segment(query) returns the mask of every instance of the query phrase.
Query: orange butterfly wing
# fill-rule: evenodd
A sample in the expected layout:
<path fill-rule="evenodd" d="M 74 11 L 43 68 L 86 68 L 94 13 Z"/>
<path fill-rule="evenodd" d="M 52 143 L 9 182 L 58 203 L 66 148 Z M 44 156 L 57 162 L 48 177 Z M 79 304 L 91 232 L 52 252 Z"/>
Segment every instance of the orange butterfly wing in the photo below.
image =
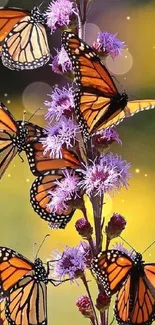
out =
<path fill-rule="evenodd" d="M 115 85 L 107 69 L 101 62 L 98 56 L 94 53 L 92 49 L 75 35 L 67 32 L 62 33 L 62 44 L 67 52 L 72 62 L 74 72 L 75 76 L 75 80 L 79 88 L 76 90 L 74 98 L 75 100 L 75 108 L 77 116 L 79 123 L 83 125 L 85 129 L 86 135 L 88 130 L 90 133 L 94 132 L 95 127 L 97 123 L 101 124 L 100 120 L 103 120 L 102 124 L 105 124 L 117 114 L 121 111 L 121 108 L 117 108 L 113 113 L 110 108 L 111 99 L 119 94 Z"/>
<path fill-rule="evenodd" d="M 17 134 L 18 127 L 16 122 L 12 115 L 2 103 L 0 101 L 0 179 L 10 163 L 16 154 L 17 152 L 17 147 L 13 145 L 13 138 L 15 138 Z"/>
<path fill-rule="evenodd" d="M 5 314 L 5 307 L 6 303 L 5 299 L 4 299 L 0 301 L 0 325 L 9 325 L 8 321 Z"/>
<path fill-rule="evenodd" d="M 5 247 L 0 247 L 0 295 L 2 296 L 6 296 L 6 295 L 15 284 L 26 274 L 33 268 L 33 264 L 21 255 L 14 251 Z"/>
<path fill-rule="evenodd" d="M 62 44 L 67 52 L 72 63 L 76 83 L 78 87 L 74 95 L 76 115 L 80 125 L 83 127 L 83 132 L 86 137 L 90 134 L 118 124 L 123 121 L 124 117 L 132 116 L 136 113 L 148 109 L 155 108 L 155 100 L 140 100 L 127 102 L 127 95 L 125 94 L 120 95 L 108 71 L 99 58 L 93 51 L 91 47 L 90 47 L 75 35 L 66 31 L 62 33 Z"/>
<path fill-rule="evenodd" d="M 9 294 L 6 299 L 5 314 L 8 320 L 11 325 L 39 325 L 47 325 L 47 288 L 44 282 L 40 280 L 39 282 L 35 281 L 35 274 L 32 270 L 29 274 L 25 275 L 23 279 L 19 280 L 18 284 Z"/>
<path fill-rule="evenodd" d="M 125 254 L 116 250 L 110 250 L 102 252 L 98 255 L 96 259 L 94 259 L 93 264 L 93 271 L 99 280 L 103 285 L 106 292 L 109 295 L 116 293 L 119 289 L 132 268 L 133 262 L 130 257 L 129 257 Z"/>
<path fill-rule="evenodd" d="M 0 51 L 1 49 L 1 45 L 9 33 L 13 28 L 16 24 L 17 23 L 24 17 L 28 15 L 29 15 L 29 11 L 26 11 L 18 9 L 6 9 L 2 8 L 4 9 L 0 9 Z"/>
<path fill-rule="evenodd" d="M 106 125 L 106 128 L 111 127 L 115 125 L 117 125 L 125 119 L 123 118 L 126 118 L 132 116 L 137 113 L 140 112 L 151 109 L 154 109 L 155 107 L 155 100 L 151 99 L 146 99 L 148 100 L 139 100 L 129 101 L 124 109 L 124 110 L 112 117 L 112 119 L 111 119 L 105 123 L 106 122 L 101 123 L 100 127 L 96 130 L 96 129 L 93 131 L 98 131 L 103 129 Z"/>
<path fill-rule="evenodd" d="M 139 276 L 137 284 L 136 282 L 131 282 L 131 276 L 129 275 L 125 281 L 123 285 L 117 295 L 115 306 L 115 313 L 118 324 L 122 324 L 126 325 L 131 324 L 138 325 L 146 325 L 151 324 L 154 318 L 155 304 L 155 298 L 152 293 L 149 289 L 146 282 L 145 281 L 145 277 Z"/>
<path fill-rule="evenodd" d="M 75 210 L 71 205 L 69 202 L 66 210 L 59 212 L 61 211 L 56 211 L 55 213 L 51 213 L 48 207 L 48 205 L 50 202 L 50 196 L 49 192 L 53 191 L 55 190 L 57 185 L 55 184 L 56 180 L 60 180 L 59 181 L 63 180 L 64 176 L 60 170 L 59 171 L 55 171 L 49 172 L 46 174 L 37 178 L 32 185 L 32 187 L 30 193 L 30 197 L 31 195 L 30 201 L 35 212 L 39 214 L 41 218 L 50 223 L 50 227 L 53 228 L 60 228 L 64 229 L 69 221 L 70 221 L 73 215 Z"/>
<path fill-rule="evenodd" d="M 62 149 L 61 154 L 62 152 L 62 158 L 51 158 L 49 153 L 44 154 L 45 149 L 42 144 L 38 142 L 33 141 L 27 145 L 26 152 L 30 167 L 32 173 L 36 176 L 46 173 L 48 171 L 58 169 L 63 169 L 67 167 L 77 168 L 80 164 L 79 160 L 78 159 L 75 154 L 65 149 Z"/>

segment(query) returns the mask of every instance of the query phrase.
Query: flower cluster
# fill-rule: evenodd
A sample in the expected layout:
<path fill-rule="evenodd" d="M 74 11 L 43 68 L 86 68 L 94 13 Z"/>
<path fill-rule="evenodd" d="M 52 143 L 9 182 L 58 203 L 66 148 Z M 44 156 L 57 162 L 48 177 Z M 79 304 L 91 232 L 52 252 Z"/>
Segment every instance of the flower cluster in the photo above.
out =
<path fill-rule="evenodd" d="M 47 20 L 47 26 L 51 29 L 51 33 L 57 29 L 64 26 L 69 26 L 71 22 L 73 16 L 75 12 L 75 9 L 74 4 L 72 1 L 68 0 L 55 0 L 57 1 L 52 1 L 49 5 L 47 10 L 45 14 L 45 16 Z"/>
<path fill-rule="evenodd" d="M 95 161 L 88 165 L 85 165 L 83 169 L 80 170 L 81 174 L 83 175 L 82 179 L 80 183 L 80 186 L 84 188 L 87 195 L 102 195 L 103 193 L 112 192 L 112 191 L 120 189 L 122 185 L 126 187 L 127 187 L 128 183 L 127 181 L 130 177 L 131 176 L 129 172 L 130 164 L 129 164 L 125 161 L 122 160 L 120 156 L 109 153 L 111 154 L 104 155 L 100 157 L 99 161 Z"/>
<path fill-rule="evenodd" d="M 69 277 L 72 282 L 78 278 L 83 277 L 85 271 L 88 264 L 90 260 L 90 256 L 88 256 L 88 249 L 89 245 L 82 241 L 79 245 L 71 248 L 71 247 L 66 246 L 65 249 L 61 255 L 61 253 L 57 251 L 55 252 L 56 258 L 57 261 L 54 264 L 54 271 L 53 273 L 58 279 L 63 280 L 66 276 L 70 276 Z"/>
<path fill-rule="evenodd" d="M 48 112 L 45 116 L 46 119 L 50 119 L 49 120 L 50 123 L 54 121 L 54 120 L 58 121 L 63 115 L 67 117 L 71 117 L 73 113 L 74 106 L 73 91 L 72 87 L 64 88 L 66 87 L 60 88 L 57 87 L 57 86 L 53 89 L 52 94 L 49 95 L 51 99 L 50 101 L 45 101 L 44 105 L 48 107 Z"/>
<path fill-rule="evenodd" d="M 52 127 L 47 128 L 47 130 L 48 134 L 46 138 L 42 138 L 41 141 L 42 144 L 45 149 L 44 153 L 50 152 L 50 157 L 55 158 L 61 158 L 62 156 L 62 151 L 63 147 L 68 149 L 73 147 L 75 143 L 76 137 L 79 132 L 79 126 L 72 120 L 74 119 L 67 119 L 64 115 L 55 126 L 51 128 Z"/>
<path fill-rule="evenodd" d="M 111 34 L 108 32 L 99 32 L 97 36 L 97 39 L 93 44 L 94 49 L 98 51 L 100 55 L 110 55 L 113 59 L 119 55 L 121 54 L 121 50 L 125 47 L 125 43 L 119 40 L 116 36 L 118 34 Z"/>
<path fill-rule="evenodd" d="M 65 246 L 64 250 L 61 254 L 58 250 L 54 252 L 55 258 L 51 276 L 62 282 L 69 279 L 71 282 L 82 283 L 87 293 L 77 299 L 76 304 L 81 314 L 90 321 L 91 325 L 99 324 L 103 325 L 107 325 L 107 314 L 103 315 L 110 305 L 112 298 L 105 293 L 104 282 L 100 283 L 98 278 L 96 279 L 97 283 L 97 290 L 96 301 L 94 304 L 89 287 L 89 277 L 87 280 L 87 268 L 91 274 L 93 270 L 93 260 L 98 261 L 98 257 L 106 254 L 99 254 L 103 246 L 103 233 L 106 233 L 106 246 L 103 250 L 108 250 L 112 240 L 120 235 L 126 226 L 126 220 L 120 213 L 114 213 L 104 228 L 104 219 L 102 215 L 102 207 L 104 210 L 104 193 L 113 194 L 118 191 L 123 187 L 128 188 L 128 183 L 131 176 L 129 171 L 130 165 L 118 155 L 107 151 L 110 145 L 115 142 L 122 145 L 122 142 L 114 127 L 110 127 L 93 133 L 93 126 L 92 128 L 89 140 L 83 137 L 84 133 L 82 119 L 79 124 L 79 117 L 77 108 L 78 102 L 74 103 L 74 84 L 64 87 L 60 88 L 56 86 L 45 102 L 48 111 L 45 117 L 48 123 L 46 128 L 47 136 L 41 139 L 44 150 L 44 154 L 55 160 L 59 159 L 59 165 L 58 176 L 48 194 L 49 200 L 47 207 L 50 213 L 54 215 L 61 215 L 63 219 L 67 213 L 76 209 L 80 209 L 80 213 L 83 213 L 75 223 L 75 229 L 82 239 L 78 246 L 73 247 Z M 59 28 L 63 29 L 66 28 L 75 34 L 79 30 L 75 24 L 76 18 L 82 31 L 88 4 L 90 0 L 79 1 L 65 0 L 53 0 L 50 4 L 45 14 L 47 25 L 51 30 L 51 34 Z M 121 41 L 117 38 L 117 34 L 112 34 L 108 32 L 100 32 L 93 44 L 93 49 L 101 57 L 105 57 L 109 55 L 114 59 L 121 54 L 121 50 L 125 47 L 125 43 Z M 84 49 L 82 45 L 76 48 L 76 38 L 75 44 L 71 43 L 75 50 L 75 55 L 71 61 L 67 53 L 67 48 L 56 49 L 56 54 L 52 59 L 51 65 L 52 71 L 60 75 L 65 74 L 66 77 L 73 80 L 73 74 L 76 64 L 76 56 Z M 81 100 L 82 112 L 84 119 L 88 117 L 89 122 L 91 123 L 91 117 L 87 109 L 90 99 L 89 93 L 92 85 L 88 83 L 86 93 L 88 92 L 88 105 Z M 88 210 L 86 206 L 85 195 L 89 196 L 89 199 L 92 205 L 94 217 L 93 226 L 89 217 Z M 113 248 L 128 255 L 134 260 L 135 253 L 126 249 L 120 244 L 117 243 Z M 98 269 L 104 265 L 106 269 L 106 264 L 105 260 L 97 264 Z M 77 83 L 79 97 L 83 90 L 80 86 L 78 81 Z M 100 102 L 99 100 L 92 104 L 92 109 L 96 108 Z M 94 122 L 96 130 L 99 123 L 95 114 L 96 121 Z M 76 71 L 77 80 L 79 81 L 80 71 Z M 86 59 L 91 59 L 91 53 L 86 55 Z M 82 65 L 84 75 L 83 80 L 85 77 L 85 69 Z M 92 97 L 94 98 L 95 87 Z M 97 319 L 99 313 L 100 321 Z M 89 68 L 89 62 L 87 62 Z"/>

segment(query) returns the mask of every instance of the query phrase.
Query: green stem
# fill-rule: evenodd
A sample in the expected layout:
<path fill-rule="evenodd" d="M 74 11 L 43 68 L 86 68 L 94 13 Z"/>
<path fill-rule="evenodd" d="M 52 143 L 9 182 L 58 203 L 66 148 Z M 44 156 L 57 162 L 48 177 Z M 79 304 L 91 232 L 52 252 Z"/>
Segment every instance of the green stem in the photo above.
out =
<path fill-rule="evenodd" d="M 89 243 L 91 249 L 92 255 L 93 258 L 95 255 L 95 250 L 93 240 L 91 235 L 89 235 L 89 237 L 87 239 Z M 86 206 L 83 206 L 82 211 L 85 219 L 89 222 L 88 219 L 87 215 L 87 211 L 85 207 Z"/>
<path fill-rule="evenodd" d="M 100 325 L 99 324 L 95 308 L 93 302 L 89 288 L 85 275 L 84 274 L 82 278 L 81 278 L 86 289 L 88 296 L 90 300 L 91 305 L 94 317 L 94 318 L 96 325 Z"/>

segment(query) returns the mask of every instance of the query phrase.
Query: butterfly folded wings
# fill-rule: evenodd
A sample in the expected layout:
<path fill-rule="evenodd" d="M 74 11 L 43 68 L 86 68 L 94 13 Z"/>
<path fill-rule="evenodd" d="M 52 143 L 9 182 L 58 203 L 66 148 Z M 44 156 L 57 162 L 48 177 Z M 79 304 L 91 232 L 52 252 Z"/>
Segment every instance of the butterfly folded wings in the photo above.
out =
<path fill-rule="evenodd" d="M 24 70 L 35 69 L 40 67 L 44 65 L 49 61 L 50 57 L 50 51 L 49 49 L 46 31 L 44 26 L 45 22 L 44 17 L 37 6 L 31 12 L 18 9 L 0 9 L 0 45 L 1 59 L 3 64 L 7 67 L 12 70 Z"/>

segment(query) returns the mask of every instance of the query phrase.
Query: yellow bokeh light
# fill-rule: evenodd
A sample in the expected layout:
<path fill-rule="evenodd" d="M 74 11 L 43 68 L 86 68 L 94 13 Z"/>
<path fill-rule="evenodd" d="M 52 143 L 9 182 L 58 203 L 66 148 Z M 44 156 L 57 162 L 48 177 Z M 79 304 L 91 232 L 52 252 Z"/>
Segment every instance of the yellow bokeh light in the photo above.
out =
<path fill-rule="evenodd" d="M 140 169 L 136 168 L 135 171 L 137 174 L 140 173 Z"/>

